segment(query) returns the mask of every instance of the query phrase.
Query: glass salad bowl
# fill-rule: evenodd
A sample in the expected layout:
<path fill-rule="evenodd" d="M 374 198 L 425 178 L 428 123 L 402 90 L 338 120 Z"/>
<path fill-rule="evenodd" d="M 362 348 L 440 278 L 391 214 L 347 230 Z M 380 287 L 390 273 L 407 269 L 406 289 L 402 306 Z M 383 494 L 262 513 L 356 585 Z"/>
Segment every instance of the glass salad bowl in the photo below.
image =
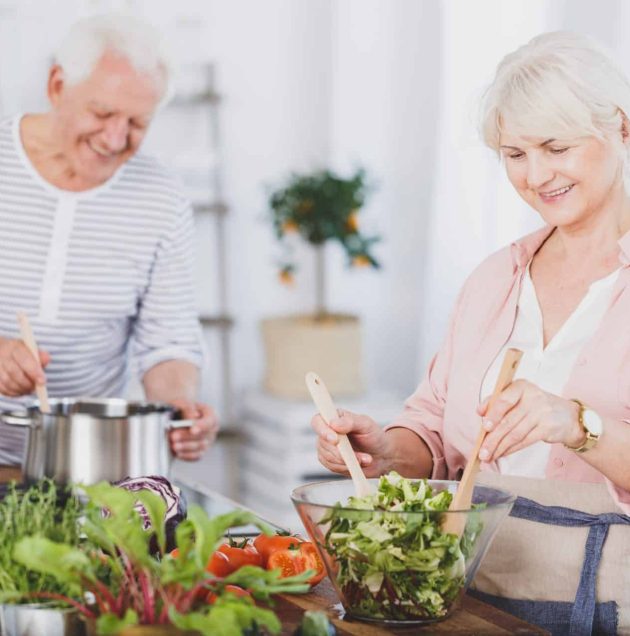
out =
<path fill-rule="evenodd" d="M 467 590 L 502 520 L 509 514 L 515 499 L 509 492 L 475 485 L 471 509 L 451 513 L 447 508 L 459 482 L 404 479 L 394 472 L 379 479 L 369 479 L 375 494 L 357 499 L 352 480 L 334 480 L 309 484 L 296 488 L 292 493 L 291 498 L 311 539 L 316 546 L 347 614 L 361 620 L 394 624 L 424 624 L 443 620 L 453 612 L 461 595 Z M 466 524 L 462 535 L 447 534 L 440 530 L 446 515 L 465 515 Z"/>

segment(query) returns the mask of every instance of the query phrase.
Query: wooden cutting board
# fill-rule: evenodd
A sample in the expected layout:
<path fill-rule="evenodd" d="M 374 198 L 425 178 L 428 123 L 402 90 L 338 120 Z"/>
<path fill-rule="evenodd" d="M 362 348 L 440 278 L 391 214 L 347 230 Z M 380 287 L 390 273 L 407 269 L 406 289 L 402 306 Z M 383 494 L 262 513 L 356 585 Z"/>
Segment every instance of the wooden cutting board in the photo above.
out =
<path fill-rule="evenodd" d="M 300 623 L 305 610 L 321 610 L 326 612 L 332 620 L 340 636 L 351 635 L 361 636 L 428 634 L 473 634 L 487 636 L 501 635 L 506 636 L 513 634 L 524 635 L 539 635 L 550 634 L 546 630 L 529 624 L 509 614 L 469 596 L 464 597 L 460 608 L 447 620 L 422 627 L 417 625 L 409 628 L 392 628 L 366 622 L 341 619 L 343 612 L 337 595 L 329 581 L 325 578 L 311 593 L 304 595 L 285 595 L 279 598 L 275 609 L 283 625 L 282 636 L 291 636 Z"/>

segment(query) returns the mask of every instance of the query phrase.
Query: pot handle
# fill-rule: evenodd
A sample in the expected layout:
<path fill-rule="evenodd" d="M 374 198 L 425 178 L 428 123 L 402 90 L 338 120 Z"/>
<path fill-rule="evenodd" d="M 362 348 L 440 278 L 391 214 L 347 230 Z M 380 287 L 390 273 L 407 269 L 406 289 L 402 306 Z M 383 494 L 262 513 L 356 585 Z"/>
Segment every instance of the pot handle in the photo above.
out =
<path fill-rule="evenodd" d="M 2 411 L 0 414 L 0 422 L 1 422 L 7 425 L 29 428 L 35 428 L 39 426 L 39 422 L 31 418 L 26 411 Z"/>
<path fill-rule="evenodd" d="M 167 426 L 167 430 L 171 430 L 175 429 L 186 428 L 193 426 L 195 420 L 187 419 L 182 419 L 182 411 L 178 409 L 173 412 L 172 419 L 168 422 Z"/>
<path fill-rule="evenodd" d="M 169 424 L 168 429 L 171 430 L 175 429 L 188 428 L 193 426 L 194 422 L 194 420 L 181 420 L 177 421 L 171 421 Z"/>

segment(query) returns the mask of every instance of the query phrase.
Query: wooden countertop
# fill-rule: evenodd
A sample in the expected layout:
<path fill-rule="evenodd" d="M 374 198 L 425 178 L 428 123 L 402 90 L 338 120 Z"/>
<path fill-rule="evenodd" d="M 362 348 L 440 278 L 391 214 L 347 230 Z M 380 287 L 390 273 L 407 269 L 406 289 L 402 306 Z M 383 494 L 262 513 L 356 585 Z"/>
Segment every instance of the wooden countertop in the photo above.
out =
<path fill-rule="evenodd" d="M 460 608 L 450 617 L 444 621 L 431 624 L 423 627 L 417 625 L 406 628 L 394 628 L 366 622 L 342 618 L 343 612 L 337 595 L 329 581 L 325 578 L 311 593 L 304 595 L 285 595 L 279 598 L 275 609 L 283 625 L 282 636 L 291 636 L 300 623 L 305 610 L 321 610 L 326 612 L 332 620 L 340 636 L 350 635 L 363 636 L 394 635 L 408 636 L 419 633 L 469 635 L 473 634 L 486 636 L 515 634 L 522 635 L 539 635 L 550 634 L 545 630 L 525 622 L 509 614 L 469 596 L 464 596 Z"/>
<path fill-rule="evenodd" d="M 544 635 L 550 633 L 540 628 L 529 624 L 511 615 L 467 595 L 463 597 L 460 608 L 447 620 L 422 627 L 417 625 L 409 628 L 395 628 L 349 619 L 343 619 L 343 611 L 337 595 L 328 579 L 324 579 L 313 591 L 305 595 L 285 595 L 278 598 L 275 609 L 283 625 L 282 636 L 291 636 L 301 621 L 303 613 L 308 610 L 323 610 L 330 616 L 340 636 L 352 635 L 363 636 L 395 635 L 406 636 L 419 633 L 469 635 L 473 634 L 487 636 L 516 634 L 521 635 Z M 21 476 L 20 467 L 0 466 L 0 483 L 6 483 L 12 480 L 20 481 Z"/>
<path fill-rule="evenodd" d="M 8 483 L 11 481 L 20 481 L 22 477 L 21 467 L 17 466 L 12 466 L 0 465 L 0 484 Z"/>

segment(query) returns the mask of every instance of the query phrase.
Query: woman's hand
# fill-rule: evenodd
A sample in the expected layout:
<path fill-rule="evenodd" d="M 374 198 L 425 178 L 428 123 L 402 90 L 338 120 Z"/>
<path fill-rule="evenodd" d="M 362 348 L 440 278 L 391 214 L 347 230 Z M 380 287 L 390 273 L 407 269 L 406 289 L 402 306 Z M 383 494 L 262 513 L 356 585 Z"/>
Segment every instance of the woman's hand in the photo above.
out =
<path fill-rule="evenodd" d="M 46 367 L 50 361 L 50 356 L 46 351 L 38 350 L 41 370 L 33 355 L 22 340 L 0 338 L 0 394 L 10 397 L 17 397 L 30 394 L 35 390 L 36 384 L 45 385 L 46 379 L 42 369 Z"/>
<path fill-rule="evenodd" d="M 546 392 L 530 382 L 523 380 L 518 380 L 511 383 L 500 395 L 489 411 L 488 408 L 489 398 L 478 407 L 478 413 L 484 417 L 484 428 L 488 431 L 479 454 L 480 461 L 490 462 L 518 451 L 539 441 L 550 443 L 561 443 L 571 447 L 577 447 L 583 442 L 585 435 L 579 423 L 579 406 L 574 402 Z"/>
<path fill-rule="evenodd" d="M 318 435 L 317 451 L 320 462 L 331 471 L 342 474 L 348 474 L 346 466 L 341 456 L 337 445 L 339 439 L 338 434 L 346 434 L 367 477 L 377 477 L 389 470 L 387 436 L 381 427 L 370 417 L 338 409 L 339 418 L 332 420 L 329 427 L 320 415 L 315 415 L 311 421 L 311 425 Z"/>

